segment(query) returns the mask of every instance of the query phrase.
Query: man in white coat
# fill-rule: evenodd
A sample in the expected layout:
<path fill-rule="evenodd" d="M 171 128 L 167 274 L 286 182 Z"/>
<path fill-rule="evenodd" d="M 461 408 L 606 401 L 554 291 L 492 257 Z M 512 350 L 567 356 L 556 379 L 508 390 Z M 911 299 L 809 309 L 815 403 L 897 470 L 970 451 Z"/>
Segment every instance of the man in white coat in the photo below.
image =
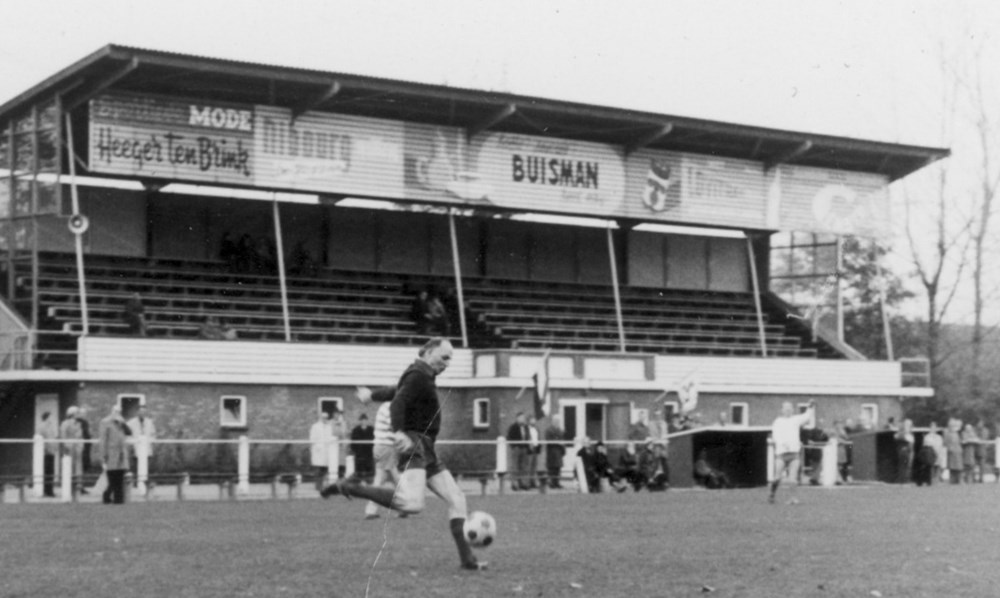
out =
<path fill-rule="evenodd" d="M 321 490 L 326 484 L 326 478 L 329 472 L 328 461 L 328 446 L 334 440 L 329 412 L 321 411 L 316 422 L 310 427 L 310 463 L 314 470 L 316 490 Z"/>
<path fill-rule="evenodd" d="M 795 495 L 795 491 L 798 481 L 798 473 L 801 448 L 800 429 L 814 418 L 815 410 L 815 401 L 811 401 L 807 409 L 803 413 L 795 414 L 794 407 L 791 402 L 786 401 L 782 405 L 781 414 L 774 421 L 772 425 L 772 437 L 775 457 L 774 472 L 775 477 L 770 486 L 769 502 L 774 503 L 777 490 L 783 476 L 788 479 L 791 495 L 787 504 L 795 504 L 799 502 Z"/>

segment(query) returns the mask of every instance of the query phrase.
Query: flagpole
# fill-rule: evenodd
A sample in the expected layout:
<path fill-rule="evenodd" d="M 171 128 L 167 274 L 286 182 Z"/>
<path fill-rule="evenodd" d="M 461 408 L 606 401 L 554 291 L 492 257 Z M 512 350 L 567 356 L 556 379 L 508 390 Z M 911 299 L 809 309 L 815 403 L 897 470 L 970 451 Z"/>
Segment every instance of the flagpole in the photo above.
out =
<path fill-rule="evenodd" d="M 622 353 L 626 352 L 626 345 L 618 277 L 616 259 L 616 255 L 614 247 L 611 223 L 610 219 L 607 223 L 607 238 L 612 282 L 619 338 L 620 350 Z"/>

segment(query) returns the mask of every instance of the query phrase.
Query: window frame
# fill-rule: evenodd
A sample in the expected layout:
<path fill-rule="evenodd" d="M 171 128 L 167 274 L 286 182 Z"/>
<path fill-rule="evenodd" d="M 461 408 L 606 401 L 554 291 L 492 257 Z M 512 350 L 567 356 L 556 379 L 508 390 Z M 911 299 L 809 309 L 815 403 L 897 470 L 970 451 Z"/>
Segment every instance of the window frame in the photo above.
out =
<path fill-rule="evenodd" d="M 479 430 L 488 429 L 491 425 L 491 399 L 487 397 L 473 398 L 473 428 Z M 480 417 L 481 413 L 485 413 L 485 421 Z M 484 412 L 480 409 L 485 405 Z"/>
<path fill-rule="evenodd" d="M 219 402 L 219 417 L 220 427 L 227 429 L 243 429 L 247 428 L 248 414 L 247 396 L 243 395 L 221 395 Z M 228 420 L 231 419 L 227 413 L 229 411 L 226 407 L 227 400 L 238 400 L 240 409 L 236 422 Z"/>

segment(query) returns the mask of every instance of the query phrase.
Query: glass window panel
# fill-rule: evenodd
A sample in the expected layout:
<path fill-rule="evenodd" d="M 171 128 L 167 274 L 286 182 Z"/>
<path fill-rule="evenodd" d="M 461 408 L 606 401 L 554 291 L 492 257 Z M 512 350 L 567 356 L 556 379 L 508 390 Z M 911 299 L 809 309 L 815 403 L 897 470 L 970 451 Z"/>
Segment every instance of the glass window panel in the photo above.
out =
<path fill-rule="evenodd" d="M 32 232 L 34 219 L 13 220 L 14 240 L 14 250 L 24 250 L 31 249 L 32 245 Z"/>
<path fill-rule="evenodd" d="M 815 261 L 815 267 L 818 274 L 826 275 L 831 274 L 836 272 L 837 262 L 837 253 L 835 245 L 821 245 L 816 248 Z"/>
<path fill-rule="evenodd" d="M 57 106 L 55 101 L 52 101 L 38 107 L 38 124 L 40 129 L 51 129 L 56 127 L 58 116 Z"/>
<path fill-rule="evenodd" d="M 40 131 L 38 139 L 39 167 L 39 172 L 58 172 L 58 142 L 56 130 Z"/>
<path fill-rule="evenodd" d="M 13 206 L 13 212 L 15 216 L 30 214 L 32 207 L 32 181 L 28 178 L 20 178 L 15 180 Z"/>
<path fill-rule="evenodd" d="M 37 212 L 43 214 L 57 214 L 60 210 L 59 186 L 52 182 L 37 181 L 36 184 L 36 189 L 38 196 L 38 203 Z"/>
<path fill-rule="evenodd" d="M 9 169 L 10 141 L 6 125 L 0 132 L 0 169 Z"/>
<path fill-rule="evenodd" d="M 32 118 L 30 113 L 14 120 L 15 133 L 29 132 L 33 130 Z"/>
<path fill-rule="evenodd" d="M 11 181 L 9 177 L 0 177 L 0 218 L 7 218 L 10 214 L 10 187 Z"/>
<path fill-rule="evenodd" d="M 33 134 L 29 133 L 25 133 L 14 135 L 15 170 L 23 172 L 30 172 L 33 168 L 33 159 L 32 138 Z"/>

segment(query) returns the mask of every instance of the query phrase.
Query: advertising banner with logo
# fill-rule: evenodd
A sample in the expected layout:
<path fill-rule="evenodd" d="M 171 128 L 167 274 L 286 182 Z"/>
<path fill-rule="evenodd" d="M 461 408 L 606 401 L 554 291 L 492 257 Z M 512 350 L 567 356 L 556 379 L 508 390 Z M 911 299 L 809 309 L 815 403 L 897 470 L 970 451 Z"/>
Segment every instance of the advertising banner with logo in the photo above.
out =
<path fill-rule="evenodd" d="M 630 155 L 627 162 L 627 184 L 623 215 L 641 220 L 688 224 L 758 228 L 765 226 L 766 198 L 762 165 L 757 162 L 660 151 L 644 150 Z"/>
<path fill-rule="evenodd" d="M 773 184 L 780 189 L 780 203 L 777 209 L 780 230 L 873 236 L 887 235 L 891 230 L 887 176 L 809 167 L 783 165 L 775 169 Z"/>
<path fill-rule="evenodd" d="M 151 96 L 115 93 L 100 96 L 90 101 L 89 146 L 89 169 L 94 172 L 206 182 L 244 185 L 253 184 L 254 170 L 253 147 L 254 123 L 253 112 L 250 107 L 233 104 L 188 101 Z"/>
<path fill-rule="evenodd" d="M 256 105 L 256 133 L 254 146 L 257 163 L 255 182 L 258 186 L 292 190 L 400 198 L 404 196 L 403 122 L 326 113 L 308 112 L 293 120 L 290 109 Z"/>
<path fill-rule="evenodd" d="M 472 143 L 469 150 L 475 172 L 466 178 L 463 191 L 467 202 L 486 204 L 511 209 L 575 214 L 589 216 L 609 216 L 621 213 L 625 187 L 625 169 L 621 149 L 603 144 L 494 132 Z"/>

